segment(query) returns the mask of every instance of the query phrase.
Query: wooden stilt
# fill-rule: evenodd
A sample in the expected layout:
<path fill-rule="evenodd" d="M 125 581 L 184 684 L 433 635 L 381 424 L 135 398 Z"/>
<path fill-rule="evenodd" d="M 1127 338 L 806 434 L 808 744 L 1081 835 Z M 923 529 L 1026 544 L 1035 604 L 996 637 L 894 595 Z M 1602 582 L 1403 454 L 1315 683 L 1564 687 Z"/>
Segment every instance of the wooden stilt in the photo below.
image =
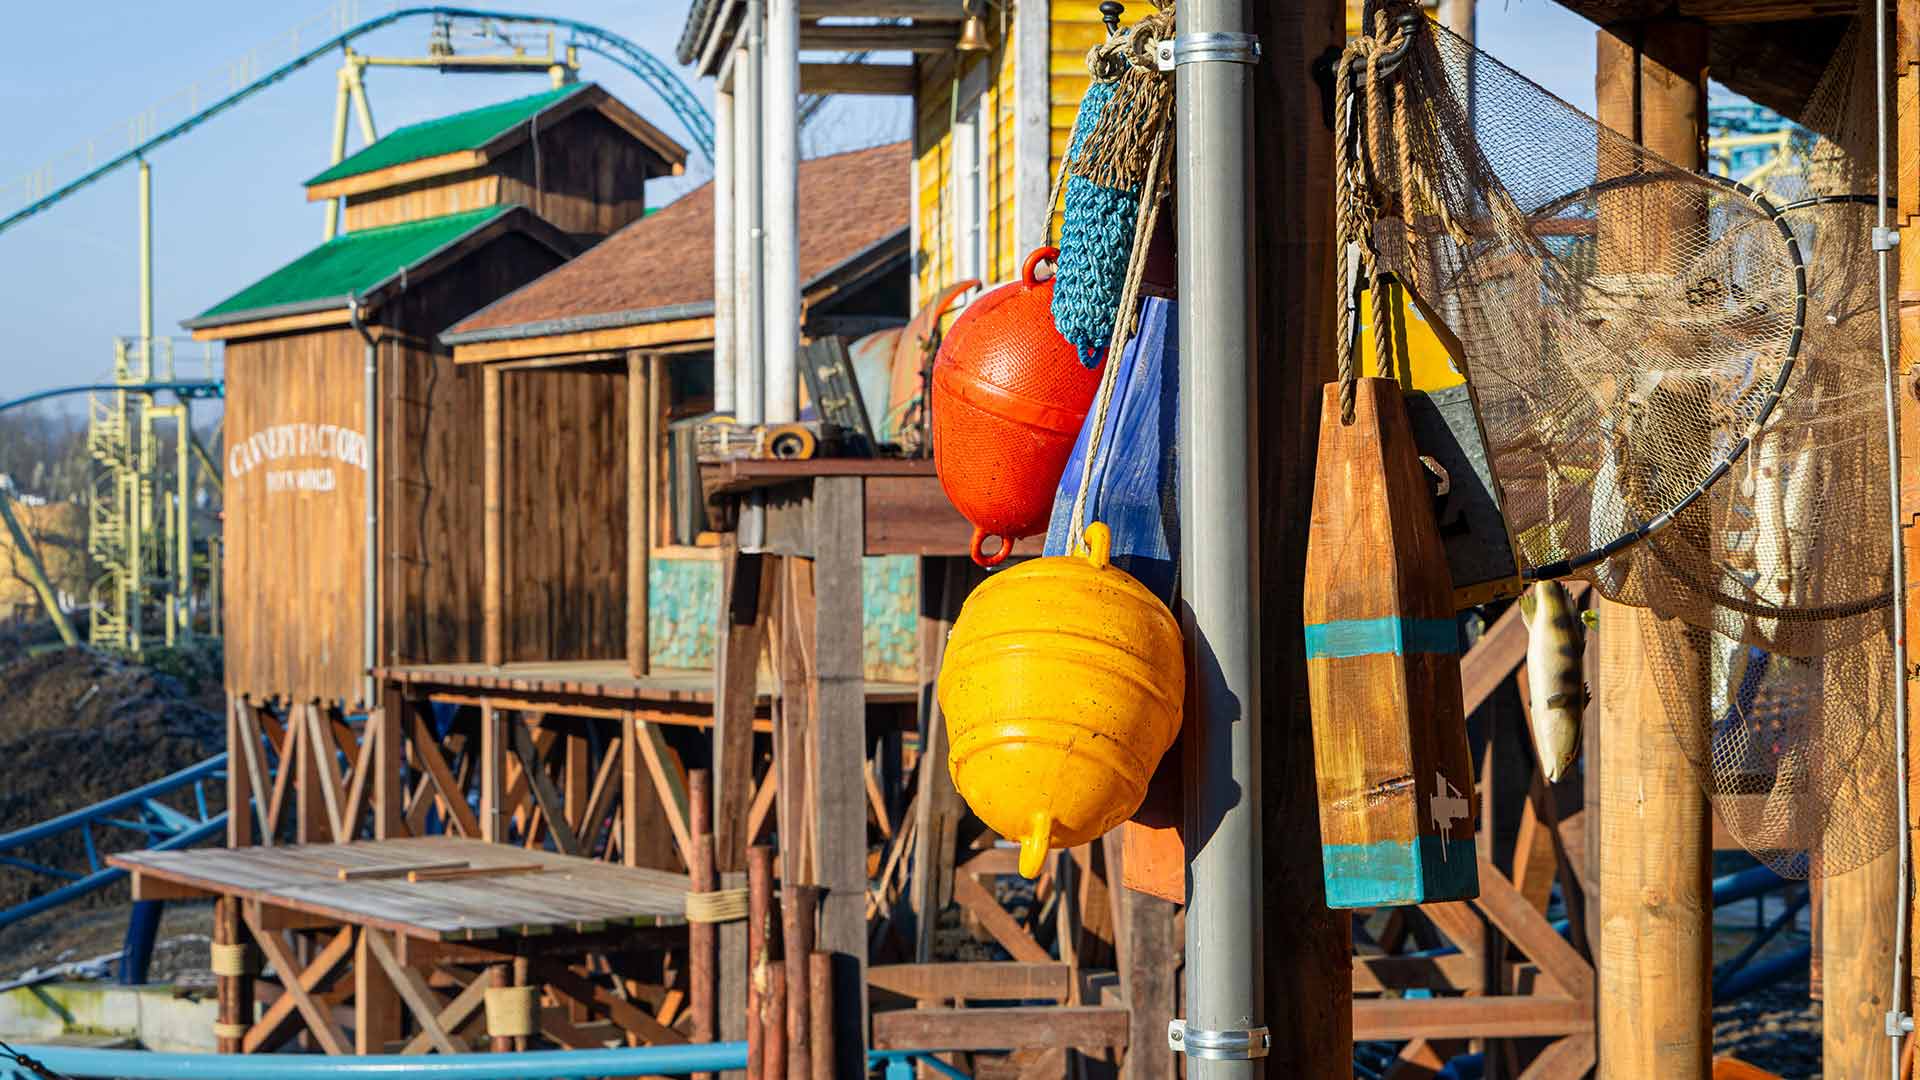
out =
<path fill-rule="evenodd" d="M 257 795 L 264 807 L 267 795 L 265 791 L 254 791 L 252 758 L 245 753 L 249 733 L 257 730 L 249 722 L 250 704 L 229 694 L 227 700 L 227 737 L 229 767 L 226 771 L 226 805 L 234 809 L 228 814 L 227 833 L 227 847 L 234 848 L 253 846 L 255 815 L 246 807 Z"/>
<path fill-rule="evenodd" d="M 1343 42 L 1345 5 L 1337 0 L 1306 0 L 1300 3 L 1252 5 L 1249 30 L 1258 35 L 1265 57 L 1253 72 L 1256 184 L 1262 208 L 1255 216 L 1255 296 L 1262 374 L 1254 407 L 1262 418 L 1257 456 L 1260 521 L 1247 523 L 1260 537 L 1261 738 L 1262 908 L 1266 927 L 1286 928 L 1284 939 L 1269 936 L 1264 956 L 1264 1015 L 1254 1020 L 1270 1027 L 1273 1058 L 1297 1076 L 1346 1076 L 1352 1073 L 1351 917 L 1327 908 L 1322 875 L 1311 729 L 1304 721 L 1307 686 L 1301 637 L 1303 572 L 1317 448 L 1320 389 L 1334 374 L 1333 140 L 1321 117 L 1312 64 Z"/>
<path fill-rule="evenodd" d="M 495 989 L 507 989 L 513 985 L 512 965 L 505 962 L 490 964 L 486 976 L 491 987 Z M 490 1051 L 497 1053 L 508 1053 L 514 1051 L 514 1038 L 510 1035 L 490 1033 Z"/>
<path fill-rule="evenodd" d="M 836 1056 L 834 1019 L 835 1013 L 833 960 L 831 954 L 815 950 L 809 957 L 808 971 L 809 995 L 812 999 L 811 1026 L 811 1080 L 834 1080 Z"/>
<path fill-rule="evenodd" d="M 378 1054 L 386 1052 L 388 1044 L 401 1039 L 402 1002 L 399 992 L 385 968 L 372 953 L 370 932 L 363 929 L 356 936 L 353 971 L 354 1011 L 354 1054 Z"/>
<path fill-rule="evenodd" d="M 862 588 L 864 540 L 864 483 L 860 477 L 820 477 L 813 482 L 814 579 L 816 603 L 811 691 L 815 704 L 809 760 L 813 825 L 815 882 L 824 887 L 818 941 L 821 949 L 835 956 L 835 1041 L 839 1075 L 856 1076 L 864 1069 L 867 1031 L 866 989 L 867 925 L 865 906 L 868 877 L 865 790 L 859 782 L 865 760 L 865 709 Z"/>
<path fill-rule="evenodd" d="M 217 972 L 218 1018 L 216 1032 L 217 1051 L 224 1054 L 241 1052 L 246 1029 L 253 1020 L 253 977 L 246 969 L 250 966 L 242 962 L 239 971 Z M 245 933 L 241 923 L 240 900 L 231 896 L 223 896 L 216 901 L 213 943 L 216 949 L 233 949 L 244 944 Z M 230 955 L 245 955 L 236 951 Z"/>
<path fill-rule="evenodd" d="M 806 980 L 810 955 L 814 952 L 816 922 L 820 891 L 817 886 L 783 883 L 781 910 L 784 966 L 787 976 L 795 984 L 788 989 L 784 1019 L 788 1049 L 788 1062 L 784 1075 L 787 1080 L 807 1080 L 811 1067 L 812 1022 L 811 1001 Z M 768 1080 L 781 1080 L 782 1074 L 770 1072 Z"/>
<path fill-rule="evenodd" d="M 717 942 L 716 927 L 712 923 L 692 922 L 689 926 L 689 1001 L 692 1042 L 703 1043 L 716 1041 L 716 988 Z M 710 772 L 698 768 L 687 775 L 693 837 L 689 887 L 696 892 L 711 892 L 717 888 L 718 880 L 713 866 L 712 808 Z"/>
<path fill-rule="evenodd" d="M 748 1022 L 748 1061 L 747 1072 L 749 1080 L 771 1080 L 766 1069 L 768 989 L 767 971 L 774 942 L 773 849 L 764 845 L 757 845 L 749 849 L 747 864 L 749 906 L 748 935 L 749 973 L 747 1014 Z"/>
<path fill-rule="evenodd" d="M 1677 627 L 1646 627 L 1646 612 L 1603 601 L 1600 606 L 1602 670 L 1600 778 L 1603 829 L 1600 836 L 1600 948 L 1598 1010 L 1600 1080 L 1658 1076 L 1675 1080 L 1702 1080 L 1709 1075 L 1711 1054 L 1710 819 L 1705 796 L 1669 724 L 1704 722 L 1705 690 L 1698 672 L 1666 688 L 1654 685 L 1643 634 L 1679 632 Z M 1684 20 L 1651 20 L 1608 28 L 1598 33 L 1596 83 L 1599 120 L 1683 166 L 1701 166 L 1705 139 L 1707 27 Z M 1644 253 L 1659 251 L 1676 223 L 1667 214 L 1689 213 L 1689 207 L 1671 207 L 1644 222 L 1643 235 L 1598 238 L 1599 256 L 1630 272 Z"/>
<path fill-rule="evenodd" d="M 763 1080 L 777 1080 L 788 1075 L 789 1065 L 788 1043 L 786 1022 L 789 1000 L 786 978 L 786 963 L 782 960 L 774 960 L 766 965 L 766 989 L 761 1011 L 763 1055 L 762 1074 Z"/>

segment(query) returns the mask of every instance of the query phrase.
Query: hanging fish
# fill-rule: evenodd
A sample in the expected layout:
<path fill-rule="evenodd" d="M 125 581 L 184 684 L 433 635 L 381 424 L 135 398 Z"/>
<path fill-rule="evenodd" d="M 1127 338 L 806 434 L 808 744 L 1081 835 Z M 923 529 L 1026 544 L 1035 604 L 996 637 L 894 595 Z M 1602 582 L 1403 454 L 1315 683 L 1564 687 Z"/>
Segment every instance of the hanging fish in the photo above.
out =
<path fill-rule="evenodd" d="M 1544 773 L 1549 783 L 1562 779 L 1578 755 L 1583 711 L 1590 696 L 1581 676 L 1585 628 L 1566 588 L 1557 581 L 1543 581 L 1530 586 L 1519 598 L 1521 617 L 1528 631 L 1527 660 L 1530 716 L 1534 743 Z"/>

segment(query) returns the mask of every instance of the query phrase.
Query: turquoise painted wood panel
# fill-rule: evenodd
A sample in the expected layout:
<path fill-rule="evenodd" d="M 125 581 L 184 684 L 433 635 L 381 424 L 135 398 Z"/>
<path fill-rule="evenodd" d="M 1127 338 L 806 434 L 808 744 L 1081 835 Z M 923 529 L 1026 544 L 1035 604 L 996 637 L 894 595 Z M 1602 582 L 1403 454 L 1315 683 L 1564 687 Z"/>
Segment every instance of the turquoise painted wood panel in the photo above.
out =
<path fill-rule="evenodd" d="M 681 669 L 712 669 L 718 606 L 719 565 L 711 559 L 655 558 L 649 573 L 650 660 L 655 667 Z M 910 556 L 867 557 L 863 570 L 862 590 L 865 615 L 863 638 L 866 677 L 873 680 L 912 681 L 917 678 L 918 589 L 917 560 Z"/>

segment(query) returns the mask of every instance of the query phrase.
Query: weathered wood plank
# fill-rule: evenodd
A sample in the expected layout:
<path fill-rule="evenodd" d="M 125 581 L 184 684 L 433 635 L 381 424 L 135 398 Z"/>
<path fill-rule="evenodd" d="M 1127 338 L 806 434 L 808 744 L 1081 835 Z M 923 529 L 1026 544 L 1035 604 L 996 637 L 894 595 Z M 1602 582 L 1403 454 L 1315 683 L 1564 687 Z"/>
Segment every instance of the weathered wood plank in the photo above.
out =
<path fill-rule="evenodd" d="M 919 1000 L 1006 1000 L 1051 999 L 1064 1002 L 1069 997 L 1073 969 L 1063 962 L 957 962 L 872 965 L 868 970 L 871 988 Z"/>
<path fill-rule="evenodd" d="M 877 1049 L 901 1049 L 1002 1050 L 1058 1047 L 1094 1050 L 1126 1046 L 1129 1038 L 1127 1010 L 1109 1007 L 938 1008 L 900 1010 L 876 1014 L 873 1019 L 874 1044 Z"/>
<path fill-rule="evenodd" d="M 1355 1040 L 1403 1040 L 1415 1038 L 1469 1038 L 1551 1036 L 1594 1030 L 1592 1003 L 1556 996 L 1487 998 L 1365 999 L 1353 1003 L 1353 1028 Z"/>

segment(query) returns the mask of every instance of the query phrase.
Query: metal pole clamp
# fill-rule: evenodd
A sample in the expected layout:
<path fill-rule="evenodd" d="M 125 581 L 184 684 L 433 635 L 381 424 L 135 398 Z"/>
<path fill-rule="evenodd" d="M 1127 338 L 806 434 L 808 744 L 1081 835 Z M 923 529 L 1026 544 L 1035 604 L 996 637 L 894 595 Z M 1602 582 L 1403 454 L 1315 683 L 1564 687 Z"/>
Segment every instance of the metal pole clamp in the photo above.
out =
<path fill-rule="evenodd" d="M 1220 62 L 1255 64 L 1261 59 L 1261 51 L 1257 35 L 1232 32 L 1203 32 L 1178 35 L 1171 41 L 1162 41 L 1156 44 L 1156 67 L 1162 71 L 1172 71 L 1179 65 L 1191 63 Z"/>
<path fill-rule="evenodd" d="M 1184 1020 L 1174 1019 L 1169 1022 L 1167 1036 L 1169 1049 L 1176 1053 L 1183 1053 L 1192 1058 L 1210 1060 L 1247 1060 L 1266 1057 L 1270 1049 L 1269 1029 L 1265 1026 L 1249 1029 L 1219 1030 L 1190 1029 Z"/>

